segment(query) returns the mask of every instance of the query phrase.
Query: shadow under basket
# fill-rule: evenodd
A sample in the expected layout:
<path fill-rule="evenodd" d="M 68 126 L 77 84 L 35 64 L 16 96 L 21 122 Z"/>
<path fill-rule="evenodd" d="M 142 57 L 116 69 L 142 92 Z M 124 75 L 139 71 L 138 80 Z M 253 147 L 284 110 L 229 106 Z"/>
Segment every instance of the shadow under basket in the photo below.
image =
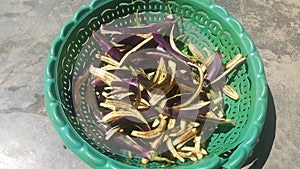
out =
<path fill-rule="evenodd" d="M 78 111 L 74 108 L 73 95 L 74 81 L 78 75 L 93 62 L 95 54 L 103 52 L 100 46 L 92 37 L 92 30 L 99 30 L 101 24 L 108 24 L 124 27 L 136 25 L 135 14 L 138 9 L 142 24 L 162 22 L 169 13 L 169 8 L 166 2 L 155 0 L 94 0 L 92 3 L 80 9 L 68 23 L 64 26 L 54 42 L 48 56 L 45 73 L 44 84 L 45 100 L 48 114 L 55 128 L 66 145 L 79 157 L 91 167 L 104 169 L 115 168 L 158 168 L 163 164 L 159 162 L 152 162 L 146 165 L 141 165 L 141 159 L 137 157 L 131 159 L 109 152 L 98 140 L 103 136 L 91 123 L 97 121 L 85 101 L 85 89 L 88 81 L 84 82 L 79 92 L 82 98 L 82 103 Z M 166 168 L 216 168 L 220 167 L 229 168 L 240 168 L 252 152 L 259 138 L 264 123 L 267 105 L 267 85 L 263 65 L 252 41 L 242 27 L 240 23 L 227 13 L 225 9 L 207 0 L 172 0 L 168 2 L 175 17 L 183 17 L 185 35 L 184 42 L 192 42 L 200 48 L 214 49 L 218 47 L 223 55 L 223 63 L 227 62 L 240 52 L 246 59 L 246 63 L 236 70 L 229 74 L 226 80 L 228 84 L 234 88 L 240 96 L 239 101 L 234 101 L 229 98 L 225 97 L 226 118 L 230 119 L 237 125 L 226 132 L 216 130 L 207 143 L 207 149 L 208 155 L 200 161 L 194 162 L 188 160 L 184 163 L 179 161 Z"/>

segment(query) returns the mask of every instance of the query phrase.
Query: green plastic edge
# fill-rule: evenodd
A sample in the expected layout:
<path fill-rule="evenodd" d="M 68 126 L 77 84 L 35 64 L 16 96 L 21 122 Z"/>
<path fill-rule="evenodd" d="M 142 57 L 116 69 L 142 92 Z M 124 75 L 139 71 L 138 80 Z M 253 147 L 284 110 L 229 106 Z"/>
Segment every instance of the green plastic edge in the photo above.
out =
<path fill-rule="evenodd" d="M 263 64 L 253 42 L 246 31 L 244 29 L 241 23 L 228 13 L 227 10 L 213 3 L 209 7 L 218 14 L 222 18 L 228 22 L 232 29 L 234 29 L 238 34 L 241 40 L 242 46 L 246 47 L 244 52 L 248 55 L 247 58 L 247 62 L 257 66 L 257 69 L 253 69 L 253 74 L 256 74 L 256 96 L 260 96 L 255 99 L 257 100 L 253 110 L 253 112 L 256 112 L 252 118 L 257 120 L 253 122 L 249 128 L 247 133 L 243 141 L 233 153 L 229 158 L 227 162 L 223 166 L 224 168 L 231 169 L 236 169 L 241 168 L 251 154 L 257 142 L 263 128 L 264 124 L 267 107 L 267 101 L 268 89 Z"/>
<path fill-rule="evenodd" d="M 110 169 L 113 168 L 131 168 L 136 169 L 139 167 L 133 167 L 109 158 L 106 156 L 100 153 L 92 147 L 84 140 L 80 136 L 73 128 L 69 122 L 63 114 L 62 106 L 59 104 L 60 100 L 57 87 L 55 86 L 56 78 L 55 80 L 56 75 L 53 70 L 57 69 L 58 57 L 70 33 L 75 28 L 76 24 L 82 21 L 84 17 L 100 6 L 111 1 L 109 0 L 95 0 L 79 10 L 70 21 L 65 24 L 60 33 L 54 41 L 47 58 L 44 79 L 44 85 L 45 101 L 46 107 L 50 120 L 66 146 L 91 167 L 96 168 Z M 240 23 L 230 15 L 228 13 L 225 9 L 214 3 L 208 0 L 204 0 L 196 3 L 200 3 L 205 7 L 210 8 L 216 12 L 224 21 L 228 22 L 232 29 L 234 29 L 238 34 L 241 39 L 243 46 L 247 46 L 245 53 L 247 53 L 248 57 L 247 61 L 257 65 L 259 69 L 253 71 L 257 76 L 257 80 L 256 85 L 260 87 L 255 93 L 259 96 L 253 110 L 261 113 L 256 113 L 254 119 L 258 119 L 250 126 L 249 130 L 253 130 L 259 134 L 251 134 L 247 133 L 245 141 L 241 143 L 228 160 L 223 159 L 217 156 L 214 157 L 184 168 L 186 169 L 199 168 L 215 168 L 218 166 L 222 166 L 225 168 L 241 168 L 244 163 L 250 155 L 257 142 L 259 136 L 262 130 L 265 118 L 265 113 L 267 105 L 267 83 L 262 63 L 256 50 L 253 42 L 245 31 Z"/>

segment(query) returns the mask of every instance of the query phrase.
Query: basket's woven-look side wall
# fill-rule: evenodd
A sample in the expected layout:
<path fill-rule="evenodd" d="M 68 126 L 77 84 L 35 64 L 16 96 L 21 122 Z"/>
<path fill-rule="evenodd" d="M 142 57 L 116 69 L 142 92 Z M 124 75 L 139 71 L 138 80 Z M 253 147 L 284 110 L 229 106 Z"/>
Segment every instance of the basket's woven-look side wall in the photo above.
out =
<path fill-rule="evenodd" d="M 146 24 L 162 21 L 169 12 L 169 8 L 164 2 L 156 0 L 146 1 L 138 1 L 124 0 L 126 1 L 95 0 L 94 2 L 78 11 L 73 18 L 64 27 L 54 43 L 48 57 L 45 75 L 45 95 L 47 110 L 53 124 L 67 146 L 81 158 L 91 166 L 95 168 L 128 168 L 127 163 L 133 166 L 141 166 L 139 159 L 130 160 L 107 152 L 97 140 L 103 136 L 89 123 L 96 121 L 84 100 L 88 80 L 80 87 L 80 92 L 83 102 L 79 108 L 75 108 L 73 102 L 73 81 L 93 60 L 94 54 L 102 52 L 101 47 L 91 38 L 92 30 L 98 30 L 102 22 L 120 26 L 132 26 L 136 23 L 133 15 L 138 8 L 141 15 L 141 22 Z M 218 46 L 224 55 L 223 62 L 226 62 L 240 52 L 248 59 L 246 64 L 229 75 L 227 83 L 237 90 L 241 97 L 236 103 L 225 96 L 226 115 L 236 123 L 236 127 L 227 132 L 215 132 L 211 138 L 208 147 L 209 156 L 198 163 L 187 162 L 175 164 L 171 167 L 202 168 L 214 168 L 219 165 L 231 168 L 240 167 L 246 159 L 256 142 L 262 128 L 266 106 L 266 83 L 262 65 L 253 43 L 244 31 L 239 23 L 235 20 L 222 8 L 207 0 L 199 1 L 194 0 L 188 1 L 176 0 L 169 2 L 173 12 L 177 17 L 181 15 L 184 19 L 184 32 L 189 35 L 182 41 L 192 41 L 201 49 L 205 47 L 212 49 Z M 146 168 L 159 167 L 159 163 L 150 163 Z M 108 156 L 116 160 L 109 160 Z"/>

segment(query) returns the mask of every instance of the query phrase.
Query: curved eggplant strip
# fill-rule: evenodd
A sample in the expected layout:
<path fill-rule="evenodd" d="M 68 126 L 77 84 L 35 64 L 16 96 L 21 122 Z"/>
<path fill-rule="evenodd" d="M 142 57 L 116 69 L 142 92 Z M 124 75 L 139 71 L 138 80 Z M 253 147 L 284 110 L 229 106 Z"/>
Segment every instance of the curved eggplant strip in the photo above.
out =
<path fill-rule="evenodd" d="M 170 21 L 166 21 L 164 22 L 152 24 L 146 26 L 140 27 L 117 27 L 105 24 L 102 24 L 100 28 L 101 32 L 104 34 L 108 33 L 111 34 L 132 34 L 136 35 L 141 34 L 147 34 L 151 33 L 151 32 L 150 28 L 152 27 L 157 30 L 168 26 Z"/>
<path fill-rule="evenodd" d="M 185 62 L 190 63 L 188 62 L 192 63 L 192 61 L 188 58 L 177 52 L 164 40 L 162 35 L 158 33 L 156 29 L 152 28 L 151 29 L 152 35 L 154 39 L 155 39 L 157 43 L 171 53 L 177 58 Z"/>
<path fill-rule="evenodd" d="M 166 143 L 167 146 L 170 152 L 172 153 L 173 157 L 175 157 L 181 161 L 181 162 L 185 162 L 185 160 L 182 156 L 178 154 L 177 150 L 175 149 L 171 139 L 167 136 Z"/>
<path fill-rule="evenodd" d="M 85 68 L 87 69 L 84 69 L 82 73 L 78 76 L 76 78 L 74 84 L 75 82 L 75 86 L 73 86 L 73 98 L 75 105 L 76 108 L 80 108 L 81 104 L 82 104 L 82 100 L 80 96 L 80 91 L 79 91 L 81 86 L 83 83 L 83 82 L 87 80 L 90 74 L 89 73 L 89 68 Z"/>
<path fill-rule="evenodd" d="M 243 63 L 244 63 L 245 60 L 246 62 L 246 58 L 242 57 L 244 58 L 242 58 L 229 68 L 216 78 L 209 84 L 213 84 L 215 83 L 224 77 L 228 74 L 234 69 L 239 66 Z"/>
<path fill-rule="evenodd" d="M 173 140 L 173 145 L 175 146 L 186 141 L 187 140 L 191 139 L 196 135 L 197 131 L 197 129 L 195 128 L 193 128 L 189 130 L 182 135 L 178 137 Z"/>
<path fill-rule="evenodd" d="M 110 96 L 122 94 L 123 92 L 123 94 L 126 93 L 130 93 L 135 94 L 129 91 L 124 88 L 125 89 L 118 87 L 113 87 L 112 89 L 108 89 L 109 91 L 110 92 L 106 92 L 107 90 L 102 92 L 101 94 L 106 98 L 109 98 Z M 106 86 L 105 89 L 107 89 Z M 110 100 L 112 100 L 111 98 Z"/>
<path fill-rule="evenodd" d="M 137 8 L 135 15 L 136 23 L 136 27 L 141 27 L 142 26 L 139 16 L 139 12 Z"/>
<path fill-rule="evenodd" d="M 101 80 L 97 78 L 96 78 L 92 80 L 91 84 L 94 86 L 105 86 L 106 84 Z"/>
<path fill-rule="evenodd" d="M 161 58 L 168 61 L 169 64 L 173 64 L 172 63 L 176 64 L 177 69 L 190 69 L 184 63 L 180 62 L 171 56 L 167 54 L 163 53 L 160 53 L 156 51 L 153 51 L 153 49 L 146 49 L 148 50 L 139 51 L 134 53 L 129 56 L 127 60 L 123 62 L 120 66 L 124 66 L 128 64 L 132 65 L 135 69 L 139 70 L 139 69 L 147 71 L 147 70 L 151 70 L 156 71 L 158 65 L 157 60 L 159 60 Z M 144 79 L 145 84 L 141 83 L 144 87 L 149 85 L 150 81 L 150 79 L 141 73 L 140 76 L 138 73 L 138 76 L 140 79 Z M 176 76 L 175 75 L 174 80 L 180 80 L 180 77 Z M 183 80 L 181 81 L 189 83 L 188 82 L 187 78 L 186 80 Z M 171 73 L 174 72 L 179 71 L 177 70 L 173 71 L 171 71 Z M 187 72 L 191 70 L 186 70 Z M 192 76 L 190 75 L 189 75 L 187 76 Z"/>
<path fill-rule="evenodd" d="M 112 42 L 114 42 L 120 44 L 130 45 L 134 46 L 142 42 L 145 38 L 142 37 L 137 35 L 127 34 L 128 33 L 124 34 L 118 34 L 113 36 L 112 38 Z"/>
<path fill-rule="evenodd" d="M 188 64 L 198 69 L 199 77 L 200 77 L 199 82 L 198 88 L 197 89 L 191 98 L 189 99 L 185 102 L 179 105 L 174 106 L 173 108 L 176 109 L 183 107 L 185 107 L 191 103 L 199 96 L 202 89 L 203 83 L 203 76 L 204 76 L 201 68 L 198 66 L 192 63 L 190 63 Z"/>
<path fill-rule="evenodd" d="M 113 111 L 102 117 L 101 122 L 110 123 L 116 120 L 118 120 L 124 118 L 132 118 L 140 121 L 144 123 L 145 125 L 146 123 L 146 126 L 140 125 L 138 125 L 143 127 L 141 128 L 145 131 L 149 131 L 150 129 L 149 125 L 148 127 L 148 122 L 146 121 L 144 117 L 142 119 L 135 114 L 131 112 L 123 110 L 118 110 L 120 111 Z"/>
<path fill-rule="evenodd" d="M 139 63 L 140 62 L 145 60 L 156 61 L 162 58 L 165 60 L 170 60 L 176 63 L 179 61 L 177 60 L 171 56 L 165 53 L 161 53 L 156 51 L 154 51 L 150 49 L 151 50 L 143 50 L 140 54 L 139 52 L 135 54 L 129 55 L 131 56 L 127 59 L 130 59 L 130 63 L 131 62 L 140 66 Z M 142 54 L 143 58 L 140 58 Z M 149 66 L 147 65 L 141 65 L 144 66 Z M 148 67 L 151 68 L 155 68 L 153 67 Z"/>
<path fill-rule="evenodd" d="M 127 89 L 129 89 L 127 90 L 136 94 L 138 93 L 138 82 L 136 78 L 134 78 L 130 80 L 117 81 L 113 81 L 111 82 L 111 86 L 120 87 Z"/>
<path fill-rule="evenodd" d="M 114 71 L 120 69 L 120 68 L 109 64 L 107 65 L 106 65 L 100 68 L 103 70 L 108 71 Z"/>
<path fill-rule="evenodd" d="M 217 124 L 228 124 L 232 126 L 235 126 L 235 124 L 232 120 L 228 119 L 218 118 L 214 118 L 201 115 L 197 117 L 197 121 L 209 122 Z"/>
<path fill-rule="evenodd" d="M 158 116 L 160 114 L 155 108 L 151 107 L 147 109 L 139 109 L 139 110 L 143 116 L 144 116 L 147 121 L 153 121 L 157 115 Z"/>
<path fill-rule="evenodd" d="M 98 121 L 98 119 L 102 119 L 103 115 L 107 112 L 102 112 L 100 111 L 97 99 L 96 94 L 94 90 L 94 87 L 90 82 L 87 86 L 85 93 L 85 98 L 86 102 L 94 114 L 94 115 Z"/>
<path fill-rule="evenodd" d="M 104 116 L 103 116 L 101 121 L 107 123 L 109 123 L 115 120 L 117 120 L 123 117 L 125 117 L 137 119 L 146 124 L 148 124 L 148 123 L 142 115 L 141 116 L 141 117 L 136 115 L 136 114 L 130 111 L 123 110 L 119 110 L 117 111 L 113 111 Z M 149 126 L 148 128 L 150 128 Z"/>
<path fill-rule="evenodd" d="M 181 55 L 186 57 L 187 58 L 189 57 L 187 56 L 180 51 L 175 43 L 174 38 L 174 32 L 175 24 L 173 24 L 173 25 L 170 32 L 170 44 L 173 50 L 174 49 L 177 53 L 181 54 Z"/>
<path fill-rule="evenodd" d="M 168 72 L 171 72 L 169 73 L 171 77 L 170 83 L 171 85 L 174 81 L 176 74 L 176 63 L 170 60 L 168 60 L 168 65 L 167 63 L 168 67 Z"/>
<path fill-rule="evenodd" d="M 121 100 L 125 98 L 129 98 L 129 97 L 134 95 L 134 93 L 132 92 L 124 91 L 126 92 L 122 91 L 117 92 L 111 93 L 110 93 L 106 96 L 104 96 L 108 99 L 117 100 Z"/>
<path fill-rule="evenodd" d="M 153 39 L 147 40 L 146 39 L 151 37 L 153 35 L 151 34 L 147 35 L 149 36 L 139 37 L 141 36 L 132 35 L 132 37 L 128 37 L 128 38 L 121 41 L 121 42 L 119 43 L 124 45 L 117 48 L 117 49 L 124 54 L 130 55 L 129 54 L 132 53 L 133 53 L 139 50 L 142 50 L 151 48 L 155 48 L 157 47 L 157 43 Z M 135 47 L 138 46 L 139 44 L 139 47 Z M 129 52 L 131 53 L 127 54 Z M 120 36 L 119 34 L 118 36 Z"/>
<path fill-rule="evenodd" d="M 113 110 L 113 111 L 102 117 L 101 122 L 108 123 L 109 123 L 116 120 L 126 117 L 136 117 L 133 114 L 127 111 L 128 112 L 122 111 L 117 111 Z"/>
<path fill-rule="evenodd" d="M 242 57 L 242 54 L 239 54 L 237 55 L 232 59 L 228 62 L 226 63 L 225 68 L 228 69 L 233 66 L 241 59 L 242 59 L 243 55 Z"/>
<path fill-rule="evenodd" d="M 119 126 L 115 126 L 111 128 L 105 133 L 106 137 L 105 135 L 105 140 L 109 140 L 115 133 L 120 131 L 121 128 Z"/>
<path fill-rule="evenodd" d="M 153 122 L 151 127 L 153 128 L 157 127 L 160 123 L 162 119 L 167 119 L 164 117 L 168 117 L 166 116 L 161 115 L 163 114 L 159 114 L 155 119 Z"/>
<path fill-rule="evenodd" d="M 94 39 L 98 42 L 105 52 L 111 56 L 111 57 L 117 61 L 120 61 L 122 59 L 123 55 L 114 45 L 103 36 L 100 32 L 94 31 L 93 30 L 93 35 Z"/>
<path fill-rule="evenodd" d="M 206 101 L 204 102 L 200 102 L 193 104 L 191 104 L 185 107 L 179 109 L 182 111 L 187 110 L 194 110 L 201 109 L 201 108 L 209 105 L 212 103 L 210 101 Z"/>
<path fill-rule="evenodd" d="M 111 57 L 103 56 L 99 55 L 101 54 L 96 54 L 95 58 L 96 57 L 98 59 L 99 59 L 104 62 L 116 67 L 118 66 L 118 62 L 112 58 Z"/>
<path fill-rule="evenodd" d="M 111 136 L 109 140 L 104 140 L 103 138 L 103 144 L 117 151 L 120 149 L 124 149 L 129 151 L 142 157 L 148 159 L 152 157 L 154 153 L 150 146 L 140 139 L 133 139 L 127 135 L 124 135 L 120 133 L 115 133 L 115 134 Z M 111 127 L 107 124 L 103 123 L 96 123 L 98 124 L 90 123 L 95 126 L 97 130 L 101 133 L 106 133 L 108 129 Z"/>
<path fill-rule="evenodd" d="M 125 88 L 125 92 L 127 88 L 128 93 L 129 92 L 132 92 L 137 95 L 139 92 L 138 86 L 139 84 L 139 80 L 136 78 L 132 78 L 134 79 L 129 80 L 131 79 L 120 81 L 112 81 L 111 84 L 112 86 Z M 141 98 L 147 101 L 151 100 L 150 99 L 150 97 L 147 91 L 143 90 L 141 92 Z"/>
<path fill-rule="evenodd" d="M 206 85 L 210 83 L 212 81 L 217 77 L 221 70 L 222 64 L 222 56 L 218 48 L 216 51 L 215 57 L 213 62 L 209 67 L 207 71 L 207 74 L 204 79 L 204 85 Z"/>
<path fill-rule="evenodd" d="M 142 73 L 138 73 L 137 76 L 139 83 L 141 83 L 141 85 L 145 88 L 147 88 L 150 84 L 151 83 L 150 79 L 149 79 L 144 75 Z"/>
<path fill-rule="evenodd" d="M 123 56 L 119 63 L 119 67 L 121 67 L 122 64 L 123 66 L 123 62 L 125 62 L 131 54 L 136 52 L 137 51 L 153 39 L 153 36 L 152 36 L 148 37 L 148 38 L 144 40 L 129 51 Z"/>
<path fill-rule="evenodd" d="M 113 74 L 121 79 L 125 79 L 128 80 L 132 78 L 134 78 L 132 74 L 132 71 L 126 66 L 122 66 L 124 67 L 116 67 L 118 68 L 111 70 L 109 70 L 107 71 Z"/>
<path fill-rule="evenodd" d="M 177 86 L 178 85 L 180 90 L 183 90 L 180 92 L 184 92 L 186 91 L 194 93 L 196 91 L 195 88 L 196 90 L 198 86 L 195 84 L 190 80 L 184 79 L 180 77 L 175 77 L 175 81 L 177 82 Z"/>
<path fill-rule="evenodd" d="M 151 97 L 149 101 L 149 104 L 150 102 L 151 106 L 154 106 L 158 103 L 164 98 L 165 98 L 165 93 L 163 91 L 159 90 L 152 90 L 151 93 Z"/>
<path fill-rule="evenodd" d="M 201 115 L 203 115 L 207 113 L 210 109 L 210 105 L 208 104 L 199 109 L 193 110 L 182 110 L 178 109 L 166 108 L 163 109 L 164 115 L 171 116 L 169 117 L 175 118 L 179 117 L 183 119 L 191 120 L 195 120 L 196 119 Z"/>
<path fill-rule="evenodd" d="M 131 133 L 132 136 L 145 139 L 150 139 L 154 138 L 158 136 L 166 129 L 167 121 L 165 119 L 161 119 L 159 126 L 153 130 L 147 131 L 141 131 L 133 130 Z"/>
<path fill-rule="evenodd" d="M 106 84 L 110 86 L 111 86 L 111 82 L 114 81 L 123 81 L 120 78 L 109 72 L 101 69 L 102 68 L 97 68 L 92 65 L 91 65 L 89 69 L 89 72 L 102 81 Z"/>
<path fill-rule="evenodd" d="M 165 135 L 165 132 L 162 132 L 160 136 L 152 142 L 150 144 L 153 150 L 157 150 L 158 148 L 162 143 L 163 139 Z"/>
<path fill-rule="evenodd" d="M 159 62 L 159 64 L 156 71 L 155 71 L 154 75 L 151 80 L 152 81 L 150 85 L 146 88 L 147 90 L 152 91 L 158 89 L 159 92 L 154 92 L 154 96 L 158 96 L 155 98 L 151 99 L 153 103 L 157 103 L 159 101 L 154 99 L 159 99 L 159 100 L 163 99 L 165 95 L 171 91 L 175 85 L 174 81 L 171 82 L 171 76 L 168 72 L 165 65 L 164 59 L 161 58 Z"/>
<path fill-rule="evenodd" d="M 206 63 L 204 62 L 205 58 L 203 55 L 197 48 L 193 43 L 189 43 L 188 46 L 189 49 L 193 55 L 194 56 L 198 59 L 197 60 L 201 62 L 202 63 Z"/>
<path fill-rule="evenodd" d="M 143 116 L 137 109 L 133 108 L 131 104 L 130 103 L 126 103 L 118 100 L 106 100 L 106 102 L 104 103 L 100 103 L 100 106 L 108 106 L 106 107 L 115 111 L 121 110 L 129 116 L 134 117 L 138 119 L 147 125 L 147 126 L 150 130 L 150 127 L 147 122 L 145 118 Z M 122 116 L 123 115 L 119 112 L 115 112 L 115 114 L 113 114 L 107 117 L 109 119 L 117 118 Z"/>
<path fill-rule="evenodd" d="M 191 138 L 187 139 L 184 141 L 180 143 L 176 146 L 177 151 L 178 150 L 183 147 L 183 146 L 187 144 L 187 142 L 188 142 L 193 139 L 193 137 L 189 137 Z M 195 129 L 196 129 L 196 128 L 195 127 Z"/>
<path fill-rule="evenodd" d="M 138 122 L 138 119 L 134 119 L 134 121 L 131 120 L 133 119 L 130 119 L 125 116 L 115 120 L 108 123 L 110 127 L 113 127 L 118 126 L 122 127 L 123 130 L 124 128 L 124 133 L 130 134 L 130 132 L 128 132 L 128 130 L 131 131 L 133 126 L 135 126 L 137 127 L 141 130 L 145 131 L 149 131 L 150 130 L 146 124 Z M 101 123 L 101 120 L 100 121 Z M 131 125 L 128 125 L 129 124 Z"/>
<path fill-rule="evenodd" d="M 160 58 L 159 61 L 159 63 L 156 71 L 155 74 L 151 80 L 152 80 L 152 84 L 159 84 L 163 82 L 167 77 L 168 74 L 166 69 L 165 60 L 162 58 Z"/>
<path fill-rule="evenodd" d="M 181 94 L 176 94 L 172 96 L 167 98 L 161 102 L 160 107 L 170 107 L 180 104 L 181 101 L 182 103 L 182 101 L 187 99 L 191 97 L 191 94 L 187 93 L 179 93 Z"/>
<path fill-rule="evenodd" d="M 238 94 L 231 86 L 227 85 L 225 85 L 222 90 L 224 94 L 233 99 L 234 100 L 238 100 L 239 99 L 239 95 Z"/>

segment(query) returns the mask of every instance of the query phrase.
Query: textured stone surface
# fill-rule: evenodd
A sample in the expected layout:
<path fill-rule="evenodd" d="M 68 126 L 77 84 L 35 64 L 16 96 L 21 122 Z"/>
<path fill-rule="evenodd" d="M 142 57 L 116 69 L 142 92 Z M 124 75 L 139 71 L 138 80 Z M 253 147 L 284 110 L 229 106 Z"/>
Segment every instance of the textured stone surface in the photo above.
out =
<path fill-rule="evenodd" d="M 63 144 L 49 121 L 44 107 L 43 80 L 44 67 L 47 55 L 52 42 L 65 22 L 76 12 L 78 8 L 91 1 L 86 0 L 82 1 L 77 0 L 65 1 L 54 0 L 46 1 L 30 0 L 32 1 L 16 0 L 6 1 L 0 0 L 0 120 L 0 169 L 13 168 L 28 168 L 32 169 L 39 168 L 89 168 L 83 162 L 67 149 L 63 149 Z M 252 156 L 247 162 L 244 168 L 259 169 L 257 168 L 274 169 L 296 168 L 300 166 L 300 155 L 299 151 L 300 139 L 298 115 L 300 111 L 300 77 L 300 40 L 300 0 L 243 0 L 235 1 L 215 0 L 215 2 L 223 6 L 236 18 L 240 21 L 256 45 L 264 63 L 269 87 L 269 104 L 266 122 L 261 139 Z"/>
<path fill-rule="evenodd" d="M 72 153 L 67 149 L 65 149 L 62 142 L 52 126 L 48 117 L 31 113 L 17 112 L 18 111 L 7 114 L 0 114 L 0 162 L 0 169 L 39 169 L 43 168 L 48 169 L 81 169 L 88 168 L 86 164 L 81 161 Z"/>
<path fill-rule="evenodd" d="M 49 169 L 90 168 L 77 157 L 68 149 L 64 149 L 63 144 L 50 122 L 47 116 L 44 104 L 43 84 L 44 68 L 48 51 L 53 41 L 60 30 L 64 23 L 68 21 L 80 7 L 91 1 L 86 0 L 82 1 L 77 0 L 67 1 L 40 1 L 36 0 L 28 1 L 16 0 L 8 1 L 0 0 L 0 94 L 0 169 L 36 169 L 47 168 Z"/>
<path fill-rule="evenodd" d="M 247 32 L 253 40 L 259 52 L 265 67 L 266 74 L 269 87 L 269 104 L 267 117 L 265 126 L 262 134 L 261 141 L 257 146 L 253 155 L 247 162 L 252 164 L 245 167 L 253 169 L 260 168 L 270 169 L 277 168 L 299 168 L 300 164 L 300 154 L 298 145 L 300 144 L 299 119 L 298 115 L 300 110 L 300 87 L 300 54 L 300 43 L 299 39 L 300 35 L 300 1 L 296 0 L 252 0 L 230 1 L 216 0 L 215 2 L 223 6 L 236 18 L 242 23 Z"/>

